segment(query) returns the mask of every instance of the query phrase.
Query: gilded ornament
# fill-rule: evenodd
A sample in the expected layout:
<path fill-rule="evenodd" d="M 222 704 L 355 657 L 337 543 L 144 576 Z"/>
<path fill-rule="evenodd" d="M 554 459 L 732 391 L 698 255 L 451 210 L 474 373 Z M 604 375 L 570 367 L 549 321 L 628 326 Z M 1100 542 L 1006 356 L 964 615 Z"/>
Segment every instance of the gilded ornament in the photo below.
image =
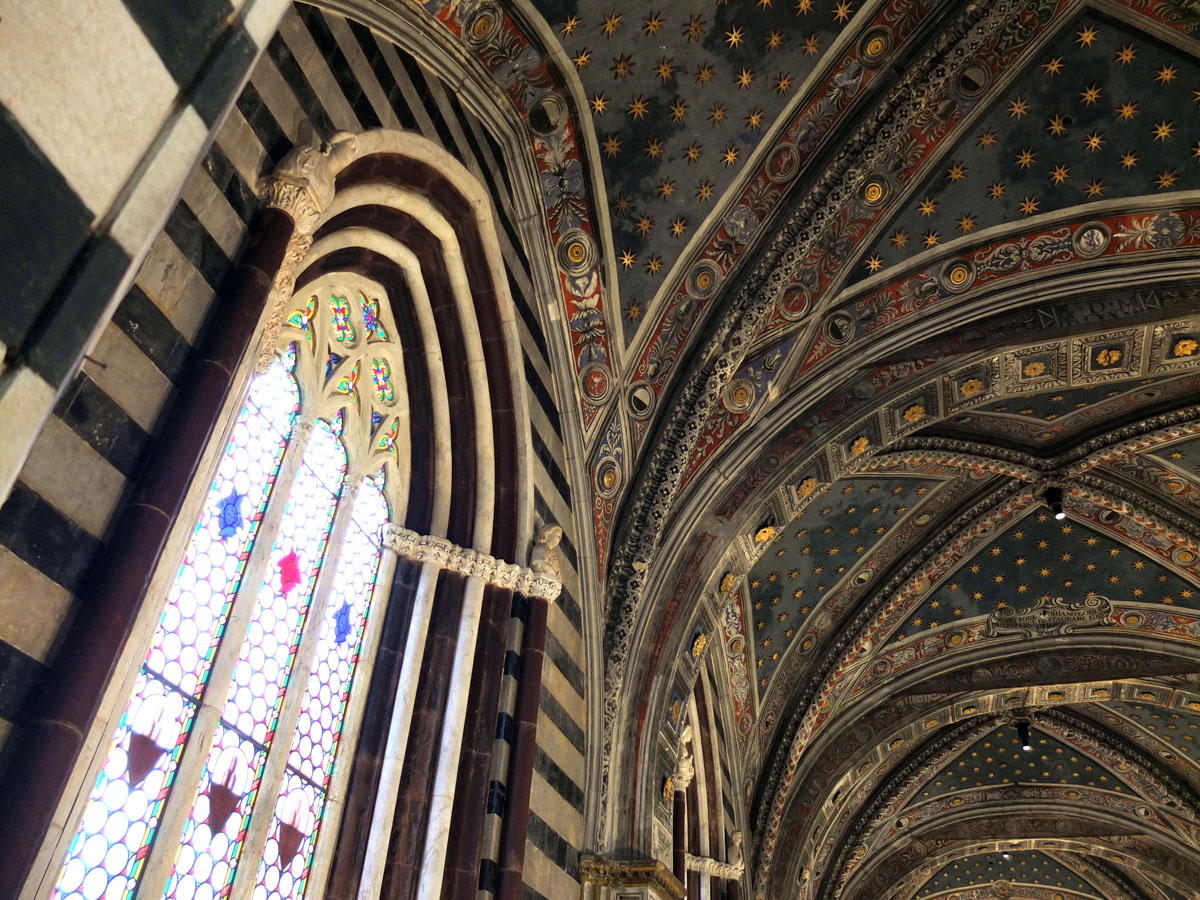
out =
<path fill-rule="evenodd" d="M 705 634 L 701 633 L 696 636 L 691 646 L 691 655 L 694 660 L 698 660 L 705 650 L 707 643 L 707 638 Z"/>
<path fill-rule="evenodd" d="M 801 497 L 806 498 L 812 495 L 816 489 L 818 482 L 814 477 L 808 477 L 801 482 L 798 488 L 799 493 Z"/>
<path fill-rule="evenodd" d="M 671 803 L 673 798 L 674 788 L 674 780 L 672 776 L 667 776 L 663 786 L 663 799 L 664 803 Z"/>
<path fill-rule="evenodd" d="M 860 436 L 854 440 L 851 446 L 851 456 L 858 457 L 864 454 L 868 449 L 870 445 L 870 440 L 865 436 Z"/>
<path fill-rule="evenodd" d="M 1023 367 L 1022 372 L 1026 377 L 1033 378 L 1040 376 L 1046 371 L 1045 363 L 1040 361 L 1033 361 L 1028 363 Z"/>
<path fill-rule="evenodd" d="M 976 378 L 971 378 L 962 382 L 959 387 L 961 394 L 965 397 L 971 397 L 980 393 L 983 389 L 983 385 L 982 381 Z"/>
<path fill-rule="evenodd" d="M 755 535 L 755 541 L 758 543 L 765 543 L 773 540 L 776 535 L 778 529 L 773 525 L 766 525 L 758 530 Z"/>
<path fill-rule="evenodd" d="M 950 284 L 955 287 L 961 287 L 966 284 L 970 278 L 970 270 L 966 265 L 959 263 L 951 267 L 948 271 L 946 276 Z"/>
<path fill-rule="evenodd" d="M 1122 356 L 1121 350 L 1116 348 L 1106 348 L 1099 351 L 1096 356 L 1096 361 L 1103 366 L 1115 365 L 1121 360 Z"/>
<path fill-rule="evenodd" d="M 909 423 L 915 423 L 924 418 L 926 411 L 922 404 L 915 404 L 907 409 L 903 414 L 904 420 Z"/>
<path fill-rule="evenodd" d="M 1173 356 L 1180 357 L 1191 356 L 1195 354 L 1200 345 L 1196 340 L 1189 338 L 1185 338 L 1176 342 L 1173 349 Z"/>
<path fill-rule="evenodd" d="M 722 594 L 730 594 L 735 587 L 736 579 L 732 572 L 726 572 L 723 577 L 720 583 L 720 590 Z"/>

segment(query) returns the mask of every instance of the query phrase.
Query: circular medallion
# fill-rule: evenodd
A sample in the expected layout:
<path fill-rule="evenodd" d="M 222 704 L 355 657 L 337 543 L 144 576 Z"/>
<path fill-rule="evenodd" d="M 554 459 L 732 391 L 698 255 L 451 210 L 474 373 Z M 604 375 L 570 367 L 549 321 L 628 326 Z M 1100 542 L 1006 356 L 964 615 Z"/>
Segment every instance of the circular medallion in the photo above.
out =
<path fill-rule="evenodd" d="M 940 280 L 947 289 L 954 292 L 961 292 L 970 286 L 974 279 L 974 266 L 969 262 L 961 260 L 951 260 L 943 267 Z"/>
<path fill-rule="evenodd" d="M 888 182 L 881 178 L 871 178 L 864 186 L 861 192 L 861 199 L 869 208 L 876 208 L 883 204 L 887 197 L 890 191 L 890 186 Z"/>
<path fill-rule="evenodd" d="M 809 307 L 809 295 L 805 289 L 795 285 L 786 288 L 779 303 L 779 310 L 784 317 L 790 320 L 796 320 L 805 314 Z"/>
<path fill-rule="evenodd" d="M 860 56 L 863 63 L 869 66 L 876 66 L 881 63 L 891 47 L 891 34 L 887 29 L 877 28 L 866 32 L 860 42 Z"/>
<path fill-rule="evenodd" d="M 616 459 L 610 456 L 605 456 L 599 461 L 595 468 L 595 484 L 597 492 L 606 497 L 612 496 L 620 486 L 622 475 L 620 467 Z"/>
<path fill-rule="evenodd" d="M 855 322 L 852 316 L 843 311 L 838 311 L 829 316 L 824 325 L 825 340 L 834 347 L 846 344 L 854 337 L 855 329 Z"/>
<path fill-rule="evenodd" d="M 785 183 L 793 178 L 799 167 L 799 156 L 795 148 L 790 144 L 784 143 L 775 148 L 767 162 L 765 169 L 767 175 L 770 180 L 777 184 Z"/>
<path fill-rule="evenodd" d="M 531 105 L 528 112 L 527 120 L 531 129 L 541 135 L 550 135 L 560 130 L 566 120 L 567 110 L 562 98 L 557 93 L 546 93 L 537 98 Z"/>
<path fill-rule="evenodd" d="M 685 279 L 685 283 L 688 294 L 697 299 L 706 299 L 714 294 L 720 279 L 720 272 L 715 263 L 709 260 L 700 260 L 693 265 Z"/>
<path fill-rule="evenodd" d="M 610 375 L 605 365 L 601 364 L 593 364 L 583 368 L 580 375 L 583 394 L 588 401 L 594 404 L 599 404 L 607 398 L 611 385 Z"/>
<path fill-rule="evenodd" d="M 1197 559 L 1197 555 L 1194 551 L 1184 548 L 1178 548 L 1172 555 L 1173 560 L 1178 564 L 1183 565 L 1191 565 L 1195 563 Z"/>
<path fill-rule="evenodd" d="M 655 395 L 649 384 L 644 381 L 634 383 L 630 388 L 627 397 L 628 408 L 634 416 L 640 419 L 644 419 L 650 414 L 654 407 Z"/>
<path fill-rule="evenodd" d="M 992 79 L 991 71 L 985 66 L 975 61 L 961 71 L 953 83 L 956 93 L 964 99 L 972 99 L 978 97 L 986 90 Z"/>
<path fill-rule="evenodd" d="M 571 229 L 561 236 L 557 249 L 557 255 L 560 266 L 570 275 L 581 275 L 593 267 L 596 259 L 596 246 L 591 237 L 585 232 L 579 229 Z"/>
<path fill-rule="evenodd" d="M 743 413 L 751 407 L 756 397 L 756 392 L 752 383 L 745 379 L 739 378 L 731 381 L 726 390 L 723 401 L 727 409 L 735 413 Z"/>
<path fill-rule="evenodd" d="M 1092 222 L 1084 225 L 1077 230 L 1073 237 L 1073 243 L 1077 254 L 1084 258 L 1094 257 L 1104 252 L 1107 248 L 1111 238 L 1111 234 L 1107 226 L 1100 222 Z"/>
<path fill-rule="evenodd" d="M 473 47 L 478 48 L 490 43 L 500 30 L 502 23 L 502 14 L 498 8 L 490 3 L 483 3 L 467 19 L 464 25 L 463 34 L 468 44 Z"/>

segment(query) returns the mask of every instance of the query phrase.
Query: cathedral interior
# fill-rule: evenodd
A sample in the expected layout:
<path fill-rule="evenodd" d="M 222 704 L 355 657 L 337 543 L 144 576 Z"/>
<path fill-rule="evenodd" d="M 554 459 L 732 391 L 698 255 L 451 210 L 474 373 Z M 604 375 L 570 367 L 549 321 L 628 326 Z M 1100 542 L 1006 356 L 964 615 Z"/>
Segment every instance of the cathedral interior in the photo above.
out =
<path fill-rule="evenodd" d="M 132 0 L 0 2 L 1 257 L 11 280 L 0 311 L 0 900 L 1194 900 L 1200 893 L 1200 4 L 1188 0 Z"/>

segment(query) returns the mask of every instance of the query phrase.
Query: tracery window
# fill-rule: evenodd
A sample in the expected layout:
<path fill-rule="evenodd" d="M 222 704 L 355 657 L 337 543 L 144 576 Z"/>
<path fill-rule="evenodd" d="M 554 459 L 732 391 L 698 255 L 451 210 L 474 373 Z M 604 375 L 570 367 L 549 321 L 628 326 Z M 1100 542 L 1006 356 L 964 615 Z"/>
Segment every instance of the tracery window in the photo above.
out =
<path fill-rule="evenodd" d="M 370 653 L 369 624 L 380 617 L 382 539 L 398 474 L 400 350 L 391 316 L 371 285 L 349 286 L 321 281 L 297 295 L 270 365 L 253 377 L 231 427 L 156 629 L 138 671 L 58 878 L 54 900 L 117 900 L 137 894 L 151 864 L 168 898 L 209 900 L 231 894 L 269 900 L 303 897 L 327 815 L 340 744 L 350 730 L 352 689 Z"/>

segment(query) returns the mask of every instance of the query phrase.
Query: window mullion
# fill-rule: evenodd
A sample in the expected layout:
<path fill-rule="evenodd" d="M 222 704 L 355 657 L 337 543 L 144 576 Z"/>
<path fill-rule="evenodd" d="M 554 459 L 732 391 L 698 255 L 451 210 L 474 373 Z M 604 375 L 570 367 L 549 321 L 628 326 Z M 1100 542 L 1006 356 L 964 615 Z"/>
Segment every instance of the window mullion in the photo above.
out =
<path fill-rule="evenodd" d="M 338 836 L 350 771 L 353 765 L 367 697 L 371 683 L 384 621 L 391 593 L 397 558 L 393 550 L 385 546 L 382 552 L 378 573 L 370 603 L 370 609 L 360 662 L 352 683 L 339 750 L 334 761 L 333 773 L 328 786 L 325 807 L 317 837 L 306 894 L 310 898 L 322 897 Z"/>
<path fill-rule="evenodd" d="M 356 486 L 336 509 L 325 556 L 320 569 L 314 594 L 306 615 L 294 662 L 287 678 L 287 688 L 267 755 L 259 788 L 235 871 L 231 900 L 246 900 L 253 894 L 258 868 L 257 862 L 261 856 L 268 837 L 302 702 L 330 596 L 334 588 L 336 572 L 345 547 L 347 531 L 351 528 L 354 504 L 362 478 L 355 478 L 353 482 Z"/>
<path fill-rule="evenodd" d="M 147 898 L 161 897 L 173 867 L 183 829 L 197 792 L 239 655 L 294 482 L 301 465 L 312 425 L 311 421 L 297 421 L 276 478 L 265 513 L 231 607 L 222 637 L 174 779 L 174 787 L 167 801 L 137 894 Z"/>

